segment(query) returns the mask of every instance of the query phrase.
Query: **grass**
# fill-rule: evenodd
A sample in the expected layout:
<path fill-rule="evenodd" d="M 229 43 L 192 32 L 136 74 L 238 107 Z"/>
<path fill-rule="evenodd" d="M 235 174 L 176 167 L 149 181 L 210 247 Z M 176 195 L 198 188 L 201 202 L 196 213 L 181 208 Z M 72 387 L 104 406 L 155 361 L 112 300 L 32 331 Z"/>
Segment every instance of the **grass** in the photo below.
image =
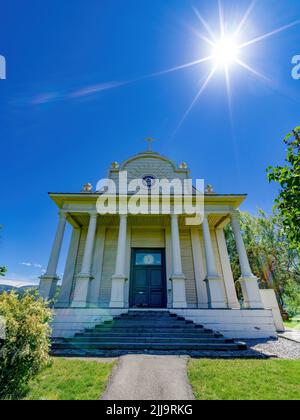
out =
<path fill-rule="evenodd" d="M 189 362 L 188 372 L 189 378 L 197 400 L 300 400 L 300 360 L 212 360 L 204 359 L 198 360 L 194 359 Z"/>
<path fill-rule="evenodd" d="M 99 363 L 95 361 L 63 359 L 53 358 L 51 366 L 38 375 L 36 379 L 29 384 L 29 391 L 24 399 L 28 400 L 98 400 L 103 393 L 114 363 Z"/>
<path fill-rule="evenodd" d="M 300 320 L 293 320 L 289 321 L 285 321 L 284 324 L 285 328 L 290 329 L 295 329 L 300 330 Z"/>

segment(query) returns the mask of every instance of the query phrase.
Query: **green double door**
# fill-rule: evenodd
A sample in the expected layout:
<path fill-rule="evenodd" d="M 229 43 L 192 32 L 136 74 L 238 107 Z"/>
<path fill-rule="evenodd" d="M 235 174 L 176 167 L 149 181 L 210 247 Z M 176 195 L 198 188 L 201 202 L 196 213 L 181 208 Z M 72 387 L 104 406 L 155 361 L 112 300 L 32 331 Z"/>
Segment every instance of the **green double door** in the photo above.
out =
<path fill-rule="evenodd" d="M 131 274 L 130 306 L 134 308 L 165 308 L 167 303 L 166 282 L 165 251 L 162 249 L 132 249 Z"/>

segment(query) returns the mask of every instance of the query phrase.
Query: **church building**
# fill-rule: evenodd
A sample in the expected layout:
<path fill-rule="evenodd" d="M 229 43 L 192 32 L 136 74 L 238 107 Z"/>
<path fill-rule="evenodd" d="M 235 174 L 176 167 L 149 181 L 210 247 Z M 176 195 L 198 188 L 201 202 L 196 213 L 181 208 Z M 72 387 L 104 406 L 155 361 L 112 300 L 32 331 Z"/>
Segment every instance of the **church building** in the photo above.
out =
<path fill-rule="evenodd" d="M 276 337 L 276 315 L 279 307 L 265 302 L 272 302 L 273 291 L 263 291 L 259 289 L 258 279 L 252 274 L 236 213 L 247 196 L 238 194 L 216 194 L 210 186 L 205 189 L 203 200 L 203 213 L 198 223 L 186 224 L 187 214 L 174 212 L 175 198 L 171 193 L 170 212 L 149 212 L 149 206 L 141 206 L 139 214 L 119 211 L 114 214 L 99 214 L 97 203 L 105 191 L 86 183 L 82 192 L 68 193 L 48 193 L 59 210 L 58 225 L 46 272 L 40 279 L 40 296 L 50 300 L 55 296 L 58 282 L 57 270 L 66 224 L 72 225 L 72 233 L 60 292 L 55 305 L 53 326 L 53 337 L 67 338 L 129 314 L 141 312 L 145 320 L 149 317 L 164 318 L 165 314 L 198 324 L 231 338 L 241 338 Z M 147 197 L 158 180 L 190 180 L 190 172 L 187 163 L 177 164 L 151 149 L 133 156 L 121 163 L 114 162 L 110 168 L 107 183 L 119 184 L 120 174 L 126 174 L 129 183 L 137 179 L 141 181 Z M 239 300 L 237 294 L 226 243 L 224 229 L 229 223 L 232 227 L 240 262 L 241 276 L 239 280 L 243 297 Z M 118 204 L 122 201 L 132 199 L 130 192 L 127 198 L 117 192 L 115 198 Z M 192 187 L 192 200 L 196 200 L 196 188 Z M 272 293 L 271 299 L 266 299 L 264 292 Z"/>

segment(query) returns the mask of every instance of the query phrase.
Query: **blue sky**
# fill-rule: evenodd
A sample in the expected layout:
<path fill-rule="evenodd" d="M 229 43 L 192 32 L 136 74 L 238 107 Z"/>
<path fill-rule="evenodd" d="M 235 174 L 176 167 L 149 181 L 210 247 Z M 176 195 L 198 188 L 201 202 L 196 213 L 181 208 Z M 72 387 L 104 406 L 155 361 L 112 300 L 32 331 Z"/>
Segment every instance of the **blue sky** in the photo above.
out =
<path fill-rule="evenodd" d="M 178 162 L 185 160 L 192 170 L 193 178 L 205 178 L 220 193 L 248 193 L 249 197 L 242 209 L 254 212 L 258 206 L 270 212 L 276 192 L 276 186 L 267 184 L 265 167 L 283 162 L 285 150 L 281 140 L 290 129 L 299 124 L 300 81 L 291 77 L 292 57 L 300 53 L 300 24 L 244 48 L 241 54 L 245 61 L 268 78 L 268 83 L 236 64 L 230 68 L 232 118 L 230 118 L 224 71 L 218 70 L 182 125 L 175 130 L 211 69 L 211 63 L 207 62 L 156 77 L 142 77 L 197 60 L 207 55 L 208 45 L 198 34 L 208 34 L 192 9 L 197 9 L 217 34 L 219 29 L 218 2 L 213 0 L 42 0 L 3 0 L 1 5 L 0 26 L 0 53 L 7 59 L 7 80 L 0 80 L 1 193 L 0 222 L 3 226 L 0 244 L 0 263 L 8 265 L 8 278 L 36 279 L 46 266 L 57 222 L 57 210 L 47 195 L 47 191 L 78 192 L 86 181 L 95 183 L 105 175 L 111 162 L 119 161 L 145 149 L 144 138 L 150 135 L 159 139 L 154 148 Z M 258 0 L 240 32 L 241 41 L 245 42 L 300 19 L 300 0 Z M 226 31 L 230 33 L 242 18 L 251 2 L 247 0 L 225 0 L 223 6 Z M 67 235 L 59 270 L 61 273 L 68 239 Z"/>

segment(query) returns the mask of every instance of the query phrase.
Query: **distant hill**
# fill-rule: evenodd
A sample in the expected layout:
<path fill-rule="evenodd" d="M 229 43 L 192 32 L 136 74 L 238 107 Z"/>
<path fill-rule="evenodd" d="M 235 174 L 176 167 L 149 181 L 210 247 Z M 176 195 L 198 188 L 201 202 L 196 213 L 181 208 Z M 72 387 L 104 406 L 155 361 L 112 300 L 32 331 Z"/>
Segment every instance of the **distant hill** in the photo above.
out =
<path fill-rule="evenodd" d="M 36 290 L 38 289 L 38 286 L 36 285 L 20 287 L 15 287 L 8 285 L 0 285 L 0 293 L 4 292 L 5 291 L 9 291 L 16 290 L 18 291 L 33 290 L 31 289 Z"/>
<path fill-rule="evenodd" d="M 37 290 L 38 289 L 38 285 L 37 284 L 33 284 L 25 281 L 13 280 L 3 278 L 3 279 L 0 280 L 0 293 L 2 293 L 5 291 L 10 291 L 14 290 L 20 292 L 33 289 L 33 290 Z"/>

